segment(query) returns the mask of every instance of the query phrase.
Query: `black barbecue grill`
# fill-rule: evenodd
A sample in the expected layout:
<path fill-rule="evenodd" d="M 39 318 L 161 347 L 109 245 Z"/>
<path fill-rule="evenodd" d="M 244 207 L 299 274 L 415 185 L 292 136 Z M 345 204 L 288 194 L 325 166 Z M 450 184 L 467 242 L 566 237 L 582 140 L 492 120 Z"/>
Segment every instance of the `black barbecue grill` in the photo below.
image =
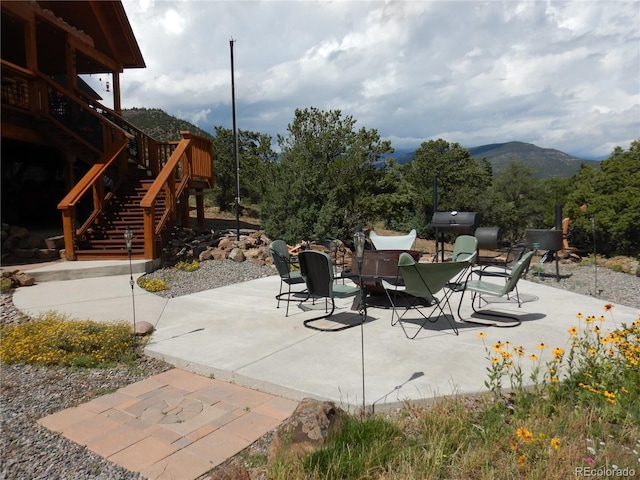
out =
<path fill-rule="evenodd" d="M 563 234 L 561 230 L 528 229 L 525 233 L 525 238 L 529 248 L 537 252 L 540 251 L 546 251 L 539 262 L 543 263 L 555 260 L 556 272 L 556 280 L 560 282 L 559 265 L 558 256 L 557 252 L 563 249 Z"/>
<path fill-rule="evenodd" d="M 444 261 L 444 240 L 442 235 L 444 233 L 468 234 L 473 235 L 475 228 L 480 224 L 480 214 L 476 212 L 468 212 L 450 211 L 444 212 L 438 211 L 433 214 L 432 220 L 429 226 L 435 230 L 436 243 L 440 242 L 440 247 L 439 249 L 442 253 L 442 261 Z"/>

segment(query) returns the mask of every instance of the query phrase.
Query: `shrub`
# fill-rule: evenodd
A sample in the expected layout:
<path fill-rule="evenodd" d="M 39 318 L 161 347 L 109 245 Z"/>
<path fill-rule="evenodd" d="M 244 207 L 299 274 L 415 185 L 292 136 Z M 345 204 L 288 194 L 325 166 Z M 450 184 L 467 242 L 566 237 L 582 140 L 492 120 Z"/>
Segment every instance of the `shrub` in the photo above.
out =
<path fill-rule="evenodd" d="M 200 268 L 200 265 L 198 261 L 194 259 L 190 262 L 181 261 L 175 264 L 174 267 L 175 269 L 187 272 L 191 272 L 196 270 Z"/>
<path fill-rule="evenodd" d="M 132 351 L 133 339 L 131 326 L 125 322 L 103 323 L 87 320 L 70 320 L 64 315 L 54 312 L 49 312 L 25 323 L 2 327 L 0 331 L 2 338 L 0 345 L 0 360 L 5 363 L 20 363 L 51 366 L 104 367 L 120 362 L 131 362 L 136 354 Z"/>
<path fill-rule="evenodd" d="M 170 289 L 169 285 L 162 280 L 157 278 L 149 278 L 145 276 L 140 276 L 137 281 L 138 286 L 139 286 L 147 291 L 151 292 L 155 292 Z"/>
<path fill-rule="evenodd" d="M 13 283 L 11 279 L 9 278 L 1 278 L 0 283 L 0 293 L 6 293 L 10 291 L 13 287 Z"/>

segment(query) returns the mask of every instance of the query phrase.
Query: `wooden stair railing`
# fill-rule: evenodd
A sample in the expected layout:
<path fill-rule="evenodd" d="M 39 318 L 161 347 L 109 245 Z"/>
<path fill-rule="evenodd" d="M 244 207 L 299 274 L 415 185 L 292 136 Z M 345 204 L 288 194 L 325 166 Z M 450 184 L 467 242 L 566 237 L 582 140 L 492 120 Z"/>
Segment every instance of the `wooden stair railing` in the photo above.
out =
<path fill-rule="evenodd" d="M 102 157 L 72 189 L 57 206 L 62 213 L 66 260 L 75 260 L 76 239 L 83 235 L 104 209 L 105 204 L 111 196 L 111 192 L 105 193 L 105 173 L 118 159 L 128 144 L 124 140 L 120 145 L 116 145 Z M 78 229 L 77 224 L 76 207 L 90 193 L 92 194 L 93 209 Z"/>
<path fill-rule="evenodd" d="M 170 220 L 175 220 L 178 212 L 178 202 L 182 202 L 183 212 L 183 221 L 188 215 L 188 189 L 192 180 L 199 178 L 210 180 L 213 176 L 212 153 L 212 141 L 183 131 L 181 134 L 183 138 L 178 144 L 164 167 L 140 203 L 144 213 L 144 220 L 145 258 L 158 258 L 159 252 L 156 240 Z M 158 216 L 157 203 L 163 191 L 165 194 L 166 204 L 164 212 Z"/>

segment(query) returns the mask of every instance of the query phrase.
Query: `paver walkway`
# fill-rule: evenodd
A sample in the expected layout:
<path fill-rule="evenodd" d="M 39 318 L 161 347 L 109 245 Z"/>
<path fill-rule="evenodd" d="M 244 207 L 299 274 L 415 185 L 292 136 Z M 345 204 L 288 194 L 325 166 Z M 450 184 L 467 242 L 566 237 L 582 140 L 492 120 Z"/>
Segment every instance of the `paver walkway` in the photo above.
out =
<path fill-rule="evenodd" d="M 172 369 L 128 386 L 79 406 L 61 411 L 40 419 L 39 423 L 119 465 L 129 470 L 139 472 L 147 478 L 162 480 L 188 480 L 197 478 L 250 445 L 290 416 L 298 402 L 176 369 Z"/>

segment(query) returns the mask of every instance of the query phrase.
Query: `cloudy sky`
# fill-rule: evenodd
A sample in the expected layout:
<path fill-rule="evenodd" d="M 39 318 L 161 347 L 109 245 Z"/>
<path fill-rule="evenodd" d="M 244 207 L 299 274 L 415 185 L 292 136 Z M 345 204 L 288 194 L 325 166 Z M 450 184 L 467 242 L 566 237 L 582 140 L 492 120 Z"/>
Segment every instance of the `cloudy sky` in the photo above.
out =
<path fill-rule="evenodd" d="M 375 129 L 397 149 L 416 148 L 424 141 L 440 138 L 469 147 L 517 140 L 560 150 L 584 158 L 603 158 L 617 145 L 627 149 L 631 141 L 640 137 L 640 2 L 602 1 L 389 1 L 206 1 L 122 0 L 148 68 L 126 71 L 121 77 L 123 107 L 160 108 L 213 133 L 213 126 L 232 127 L 230 39 L 234 39 L 236 107 L 238 128 L 272 135 L 285 134 L 296 108 L 315 107 L 325 110 L 338 109 L 357 120 L 356 128 Z"/>

